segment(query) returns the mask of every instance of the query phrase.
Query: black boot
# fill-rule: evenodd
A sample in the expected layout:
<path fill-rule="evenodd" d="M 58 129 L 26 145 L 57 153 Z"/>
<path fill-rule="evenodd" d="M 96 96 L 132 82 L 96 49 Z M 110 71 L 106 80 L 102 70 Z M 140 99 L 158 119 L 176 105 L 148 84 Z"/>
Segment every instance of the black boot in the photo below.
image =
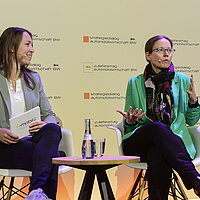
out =
<path fill-rule="evenodd" d="M 199 197 L 200 197 L 200 176 L 197 176 L 193 183 L 192 182 L 192 187 L 194 190 L 195 194 Z"/>

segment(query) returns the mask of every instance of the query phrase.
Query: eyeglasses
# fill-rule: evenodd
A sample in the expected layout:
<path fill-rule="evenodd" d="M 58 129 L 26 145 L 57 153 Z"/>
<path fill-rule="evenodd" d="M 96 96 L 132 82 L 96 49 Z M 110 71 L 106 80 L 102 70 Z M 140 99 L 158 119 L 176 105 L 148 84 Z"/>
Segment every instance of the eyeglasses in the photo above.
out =
<path fill-rule="evenodd" d="M 151 51 L 154 51 L 160 54 L 163 54 L 167 52 L 167 53 L 171 55 L 172 54 L 177 50 L 170 48 L 166 49 L 161 47 L 159 48 L 154 49 Z"/>

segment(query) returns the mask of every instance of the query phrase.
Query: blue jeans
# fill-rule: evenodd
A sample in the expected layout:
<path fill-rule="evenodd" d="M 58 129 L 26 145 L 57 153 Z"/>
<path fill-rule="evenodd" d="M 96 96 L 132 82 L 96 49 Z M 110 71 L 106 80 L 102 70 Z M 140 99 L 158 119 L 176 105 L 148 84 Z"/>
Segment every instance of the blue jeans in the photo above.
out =
<path fill-rule="evenodd" d="M 52 158 L 59 156 L 58 148 L 61 137 L 61 130 L 59 126 L 53 123 L 49 123 L 44 126 L 28 140 L 21 139 L 18 143 L 9 145 L 0 142 L 0 168 L 19 169 L 23 169 L 32 171 L 32 174 L 29 191 L 31 191 L 38 188 L 42 188 L 49 198 L 55 200 L 56 198 L 57 187 L 58 169 L 57 165 L 52 164 Z"/>

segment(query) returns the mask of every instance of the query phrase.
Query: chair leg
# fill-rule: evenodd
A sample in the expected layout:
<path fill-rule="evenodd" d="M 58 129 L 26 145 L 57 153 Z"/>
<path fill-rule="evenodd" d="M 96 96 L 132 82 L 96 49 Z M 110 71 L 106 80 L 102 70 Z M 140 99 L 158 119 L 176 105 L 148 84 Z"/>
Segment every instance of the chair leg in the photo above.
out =
<path fill-rule="evenodd" d="M 1 179 L 0 184 L 0 188 L 1 190 L 4 184 L 5 176 Z"/>
<path fill-rule="evenodd" d="M 131 191 L 127 200 L 130 200 L 137 195 L 138 195 L 138 200 L 142 200 L 144 191 L 146 186 L 147 180 L 147 171 L 144 176 L 142 175 L 143 171 L 144 170 L 140 170 L 139 174 L 138 175 Z M 171 190 L 169 194 L 170 195 L 172 196 L 174 200 L 188 200 L 188 198 L 177 176 L 173 171 L 172 177 L 170 189 Z M 140 183 L 143 178 L 143 180 L 141 184 Z"/>
<path fill-rule="evenodd" d="M 144 179 L 141 185 L 140 190 L 138 197 L 138 200 L 142 200 L 143 196 L 146 183 L 146 182 Z"/>
<path fill-rule="evenodd" d="M 178 178 L 176 174 L 173 172 L 171 184 L 171 194 L 172 192 L 171 196 L 175 199 L 174 200 L 182 199 L 183 200 L 188 200 L 188 198 Z"/>
<path fill-rule="evenodd" d="M 147 181 L 147 173 L 145 173 L 144 177 L 143 174 L 143 170 L 141 169 L 138 175 L 131 191 L 127 200 L 131 200 L 134 197 L 138 195 L 138 200 L 142 200 L 143 195 Z"/>
<path fill-rule="evenodd" d="M 140 171 L 135 182 L 131 191 L 127 200 L 131 200 L 133 196 L 134 195 L 140 180 L 142 175 L 143 170 L 140 170 Z"/>
<path fill-rule="evenodd" d="M 14 183 L 14 181 L 15 177 L 11 177 L 10 184 L 8 190 L 7 196 L 6 200 L 10 200 L 11 199 L 12 191 Z"/>
<path fill-rule="evenodd" d="M 23 191 L 24 189 L 30 185 L 30 182 L 25 184 L 25 185 L 19 188 L 15 187 L 14 185 L 14 181 L 15 177 L 11 177 L 10 179 L 9 186 L 5 184 L 5 177 L 6 179 L 5 175 L 1 180 L 0 182 L 0 186 L 1 194 L 0 200 L 11 200 L 11 196 L 16 195 L 22 198 L 23 200 L 27 194 L 27 193 Z"/>
<path fill-rule="evenodd" d="M 4 185 L 5 176 L 4 175 L 0 182 L 0 188 L 2 196 L 1 200 L 2 198 L 4 200 L 5 194 L 4 187 L 5 183 Z"/>

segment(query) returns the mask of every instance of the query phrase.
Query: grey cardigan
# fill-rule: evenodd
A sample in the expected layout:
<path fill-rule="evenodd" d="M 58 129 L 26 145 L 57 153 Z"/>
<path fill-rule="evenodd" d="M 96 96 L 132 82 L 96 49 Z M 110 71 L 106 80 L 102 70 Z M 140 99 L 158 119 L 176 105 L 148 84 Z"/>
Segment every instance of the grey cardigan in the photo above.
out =
<path fill-rule="evenodd" d="M 47 97 L 46 97 L 41 80 L 40 76 L 38 73 L 34 72 L 32 74 L 36 86 L 33 90 L 28 87 L 27 86 L 24 80 L 24 79 L 23 75 L 21 79 L 22 84 L 22 88 L 24 93 L 26 112 L 27 111 L 37 106 L 40 106 L 41 120 L 50 123 L 56 123 L 56 120 L 55 113 L 53 112 Z M 9 122 L 9 118 L 11 117 L 11 104 L 10 97 L 6 81 L 6 79 L 1 72 L 0 75 L 0 128 L 8 128 L 8 130 L 10 126 Z"/>

